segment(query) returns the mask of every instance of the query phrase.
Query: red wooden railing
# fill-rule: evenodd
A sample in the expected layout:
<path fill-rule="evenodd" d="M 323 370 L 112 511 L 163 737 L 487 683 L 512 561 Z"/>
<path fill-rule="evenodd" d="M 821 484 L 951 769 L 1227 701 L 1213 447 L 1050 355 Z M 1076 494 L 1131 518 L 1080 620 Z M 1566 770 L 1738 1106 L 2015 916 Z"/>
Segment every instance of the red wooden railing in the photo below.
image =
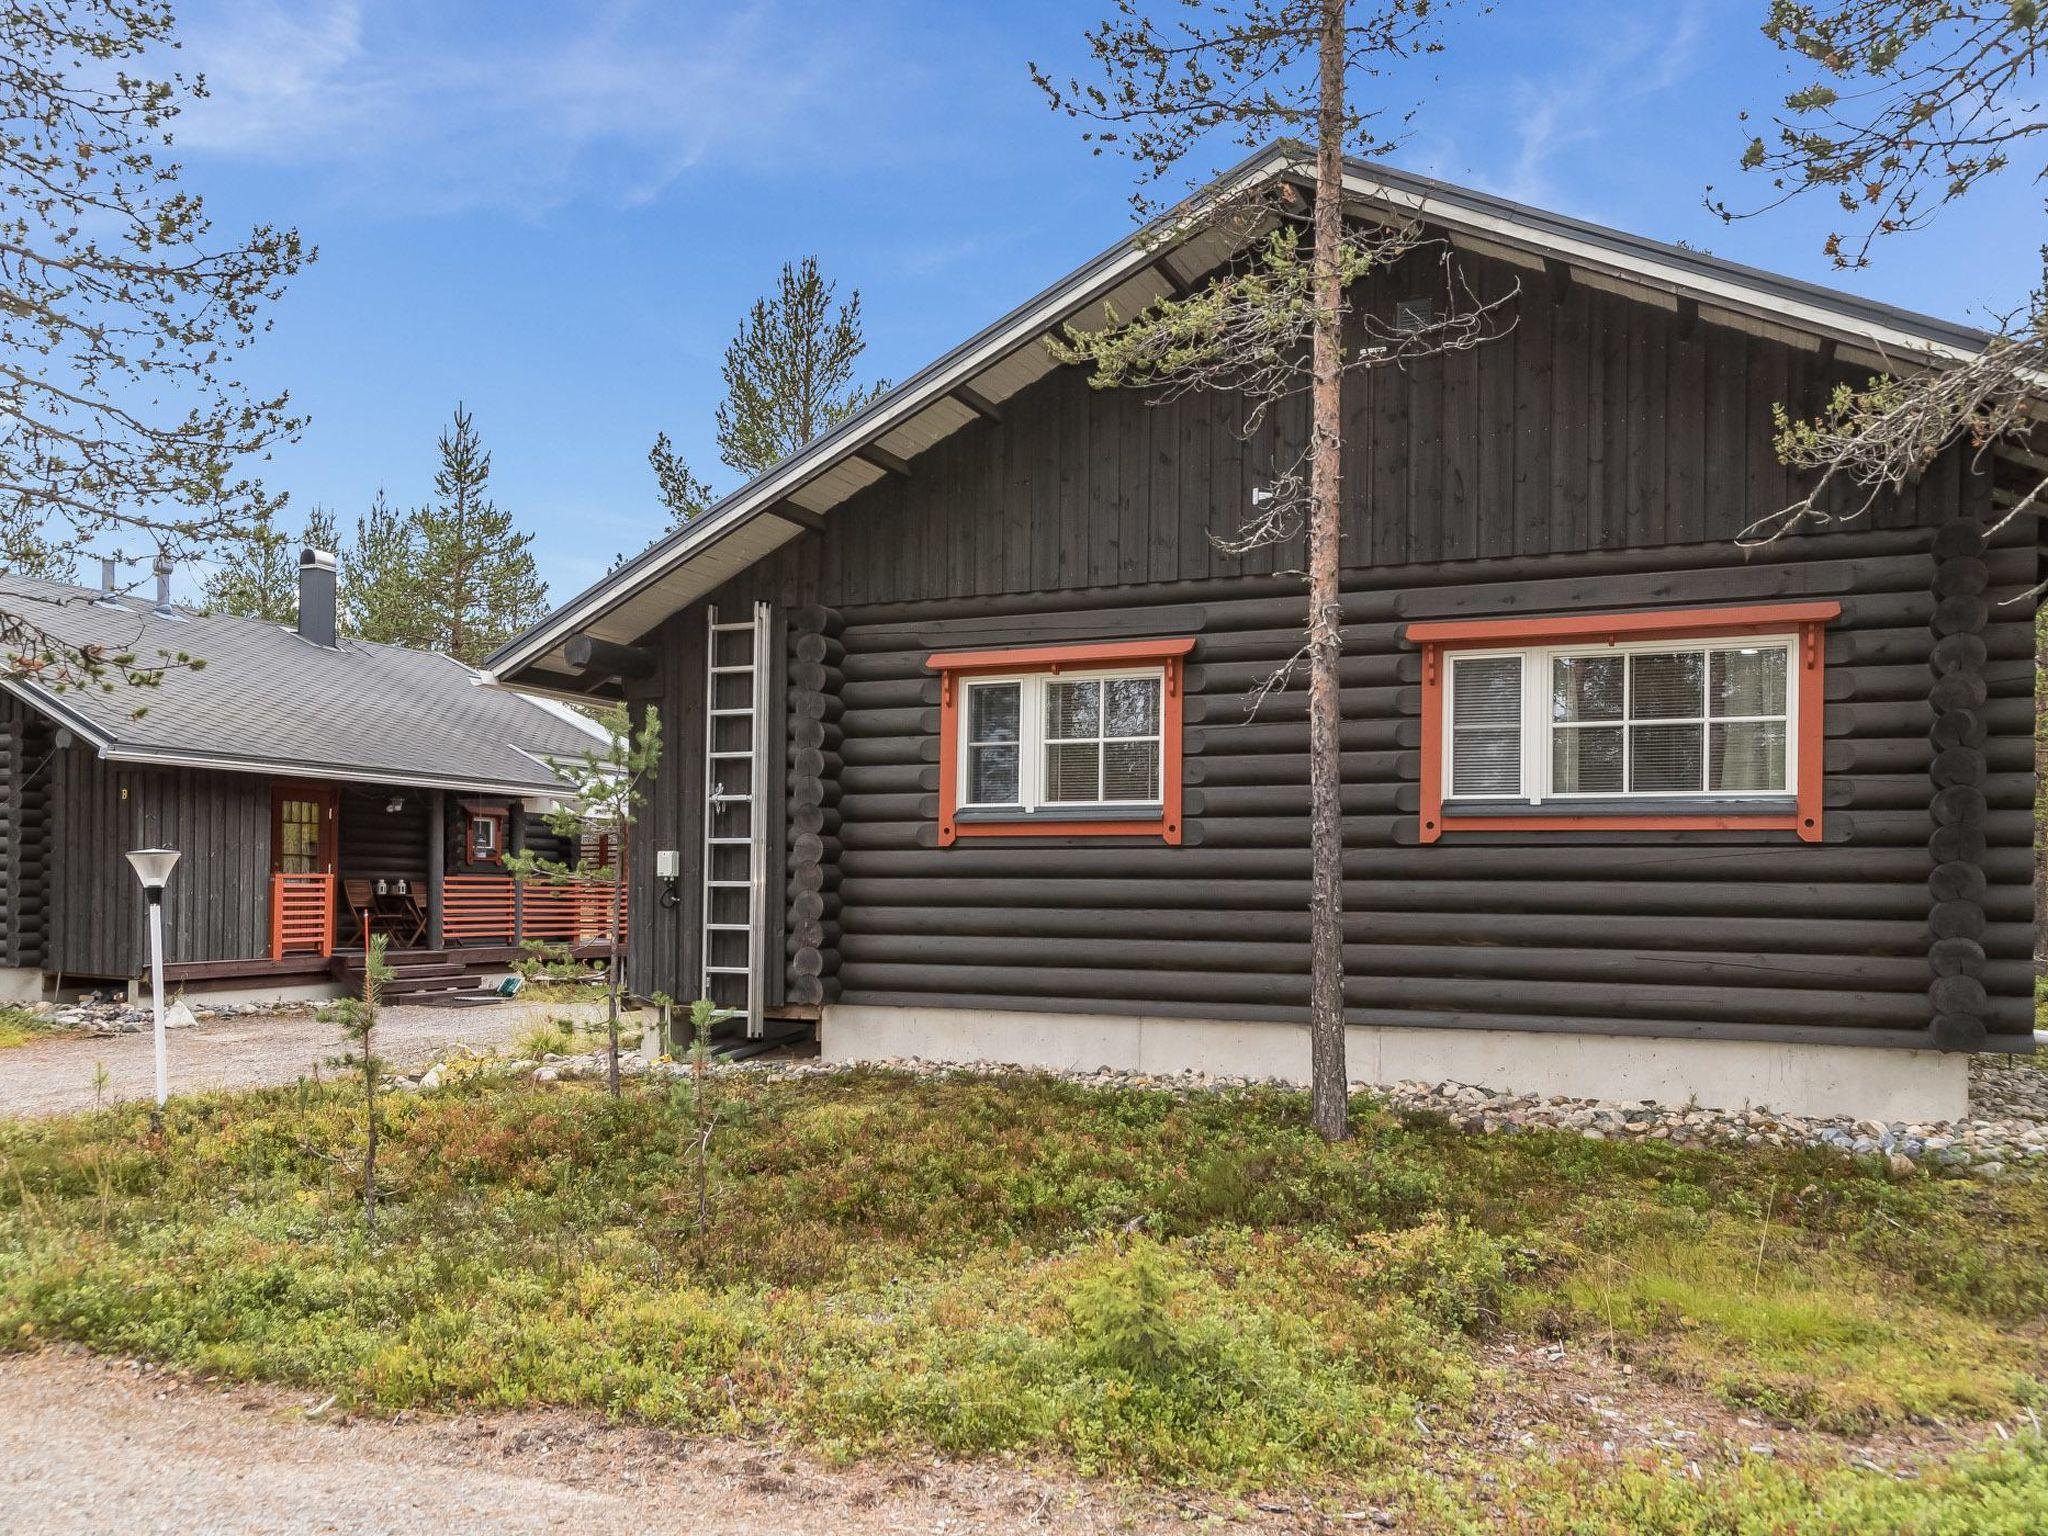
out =
<path fill-rule="evenodd" d="M 271 905 L 271 959 L 281 959 L 290 954 L 332 955 L 333 949 L 335 906 L 334 876 L 324 873 L 302 874 L 275 873 L 272 878 Z"/>
<path fill-rule="evenodd" d="M 509 875 L 460 874 L 444 877 L 443 933 L 445 941 L 475 943 L 516 943 L 528 940 L 568 943 L 588 943 L 611 939 L 613 886 L 611 881 L 580 880 L 559 884 L 541 880 L 520 881 Z M 619 916 L 622 931 L 628 926 L 623 899 Z"/>

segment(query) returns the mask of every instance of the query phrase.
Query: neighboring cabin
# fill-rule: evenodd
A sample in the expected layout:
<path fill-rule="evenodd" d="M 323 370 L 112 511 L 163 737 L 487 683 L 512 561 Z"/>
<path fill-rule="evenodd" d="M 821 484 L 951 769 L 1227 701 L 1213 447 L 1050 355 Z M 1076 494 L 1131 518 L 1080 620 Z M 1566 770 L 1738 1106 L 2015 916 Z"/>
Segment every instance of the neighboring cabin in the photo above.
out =
<path fill-rule="evenodd" d="M 1512 332 L 1470 353 L 1347 378 L 1344 507 L 1345 964 L 1352 1072 L 1363 1081 L 1450 1077 L 1543 1091 L 1923 1117 L 1961 1111 L 1968 1052 L 2032 1049 L 2033 604 L 2040 559 L 2031 522 L 1987 540 L 2011 467 L 1951 452 L 1904 494 L 1847 526 L 1746 550 L 1736 536 L 1798 493 L 1773 451 L 1772 404 L 1805 411 L 1891 357 L 1968 355 L 1979 332 L 1363 163 L 1346 183 L 1357 215 L 1421 219 L 1482 300 L 1519 289 Z M 1300 645 L 1300 543 L 1231 559 L 1213 545 L 1302 441 L 1306 411 L 1284 412 L 1244 443 L 1234 400 L 1101 391 L 1048 356 L 1046 336 L 1188 287 L 1234 254 L 1220 234 L 1176 241 L 1155 229 L 1107 251 L 560 609 L 488 663 L 516 686 L 659 706 L 669 749 L 634 852 L 634 984 L 817 1025 L 828 1058 L 896 1056 L 1306 1075 L 1309 877 L 1305 705 L 1298 685 L 1247 716 L 1247 693 Z M 1365 280 L 1351 298 L 1381 316 L 1444 287 L 1428 255 Z M 1274 150 L 1231 174 L 1289 178 L 1301 168 Z"/>
<path fill-rule="evenodd" d="M 267 997 L 329 990 L 359 968 L 366 929 L 390 935 L 399 994 L 472 989 L 477 971 L 504 970 L 522 937 L 581 943 L 589 954 L 606 953 L 610 915 L 602 894 L 523 889 L 504 872 L 504 852 L 522 846 L 568 856 L 539 815 L 561 791 L 551 764 L 603 746 L 602 730 L 576 712 L 522 696 L 450 658 L 336 636 L 334 557 L 309 550 L 302 559 L 297 628 L 258 619 L 200 615 L 172 605 L 162 576 L 156 604 L 115 593 L 110 574 L 100 591 L 0 573 L 0 605 L 70 643 L 133 653 L 142 666 L 182 652 L 204 660 L 203 668 L 169 667 L 159 685 L 57 690 L 27 678 L 0 683 L 0 995 L 18 1001 L 86 987 L 133 988 L 147 973 L 144 902 L 124 852 L 152 845 L 182 853 L 165 898 L 167 987 Z"/>

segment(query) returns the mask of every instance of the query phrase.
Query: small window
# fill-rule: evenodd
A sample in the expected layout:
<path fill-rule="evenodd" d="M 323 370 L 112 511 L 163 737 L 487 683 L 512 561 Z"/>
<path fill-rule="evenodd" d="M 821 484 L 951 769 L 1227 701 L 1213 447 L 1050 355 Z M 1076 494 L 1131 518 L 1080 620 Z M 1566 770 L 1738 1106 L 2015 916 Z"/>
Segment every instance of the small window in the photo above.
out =
<path fill-rule="evenodd" d="M 1423 839 L 1451 830 L 1527 830 L 1580 825 L 1795 830 L 1804 838 L 1819 838 L 1822 626 L 1840 605 L 1812 603 L 1566 619 L 1458 621 L 1412 625 L 1407 635 L 1425 646 Z M 1510 822 L 1519 808 L 1545 817 Z"/>
<path fill-rule="evenodd" d="M 1157 808 L 1161 800 L 1165 674 L 1157 668 L 1142 672 L 1033 676 L 968 682 L 962 744 L 961 808 L 1011 808 L 1027 813 L 1055 807 Z"/>
<path fill-rule="evenodd" d="M 934 656 L 927 664 L 942 673 L 941 842 L 950 843 L 956 836 L 1155 833 L 1179 841 L 1179 734 L 1182 661 L 1193 641 L 1068 646 L 1032 651 L 958 653 Z"/>
<path fill-rule="evenodd" d="M 504 848 L 504 834 L 507 812 L 499 810 L 486 810 L 469 812 L 467 857 L 470 863 L 502 863 Z"/>

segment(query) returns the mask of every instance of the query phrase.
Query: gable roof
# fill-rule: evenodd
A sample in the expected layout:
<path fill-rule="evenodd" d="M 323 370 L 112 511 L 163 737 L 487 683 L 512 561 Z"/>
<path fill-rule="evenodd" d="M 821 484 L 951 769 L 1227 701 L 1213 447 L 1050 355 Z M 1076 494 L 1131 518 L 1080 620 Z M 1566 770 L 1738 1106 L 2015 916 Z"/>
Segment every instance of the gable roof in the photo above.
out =
<path fill-rule="evenodd" d="M 1195 282 L 1258 236 L 1202 226 L 1201 211 L 1268 181 L 1304 178 L 1311 166 L 1306 150 L 1285 142 L 1262 149 L 1183 203 L 1072 272 L 908 378 L 866 408 L 752 480 L 546 616 L 485 661 L 492 674 L 537 689 L 579 695 L 581 682 L 561 655 L 562 643 L 579 635 L 626 644 L 807 530 L 839 505 L 952 432 L 991 412 L 1056 366 L 1042 342 L 1066 325 L 1100 325 L 1110 309 L 1126 316 Z M 1879 368 L 1973 356 L 1990 338 L 1979 330 L 1370 162 L 1346 160 L 1346 211 L 1368 218 L 1418 220 L 1446 231 L 1454 245 L 1525 266 L 1563 265 L 1580 281 L 1668 307 L 1697 306 L 1700 318 L 1808 348 L 1833 347 L 1841 357 Z"/>
<path fill-rule="evenodd" d="M 0 685 L 70 730 L 109 760 L 288 774 L 313 778 L 444 787 L 478 793 L 550 796 L 563 788 L 547 761 L 576 758 L 603 745 L 603 728 L 560 706 L 527 697 L 444 655 L 348 639 L 332 650 L 306 641 L 293 628 L 265 620 L 174 611 L 167 617 L 136 598 L 103 599 L 92 589 L 0 572 L 0 609 L 20 614 L 70 645 L 101 644 L 151 666 L 161 653 L 187 653 L 204 661 L 202 669 L 172 667 L 154 688 L 115 682 L 111 693 L 94 686 L 59 691 L 29 679 L 0 679 Z"/>

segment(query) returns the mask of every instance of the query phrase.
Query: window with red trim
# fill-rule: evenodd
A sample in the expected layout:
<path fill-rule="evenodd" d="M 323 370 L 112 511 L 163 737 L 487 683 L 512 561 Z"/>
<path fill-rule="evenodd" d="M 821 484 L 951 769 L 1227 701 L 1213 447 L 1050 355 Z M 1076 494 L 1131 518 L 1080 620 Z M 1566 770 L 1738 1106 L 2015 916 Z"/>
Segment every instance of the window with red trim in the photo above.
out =
<path fill-rule="evenodd" d="M 1412 624 L 1406 634 L 1424 652 L 1420 840 L 1468 831 L 1673 830 L 1789 830 L 1812 842 L 1822 837 L 1823 630 L 1840 604 L 1810 602 L 1709 609 Z"/>
<path fill-rule="evenodd" d="M 494 808 L 471 808 L 467 813 L 466 857 L 469 863 L 502 863 L 505 846 L 505 830 L 509 814 L 507 810 Z"/>
<path fill-rule="evenodd" d="M 947 846 L 960 837 L 1073 836 L 1148 836 L 1173 844 L 1181 842 L 1181 750 L 1184 659 L 1195 643 L 1186 638 L 933 654 L 925 664 L 941 676 L 939 843 Z"/>

